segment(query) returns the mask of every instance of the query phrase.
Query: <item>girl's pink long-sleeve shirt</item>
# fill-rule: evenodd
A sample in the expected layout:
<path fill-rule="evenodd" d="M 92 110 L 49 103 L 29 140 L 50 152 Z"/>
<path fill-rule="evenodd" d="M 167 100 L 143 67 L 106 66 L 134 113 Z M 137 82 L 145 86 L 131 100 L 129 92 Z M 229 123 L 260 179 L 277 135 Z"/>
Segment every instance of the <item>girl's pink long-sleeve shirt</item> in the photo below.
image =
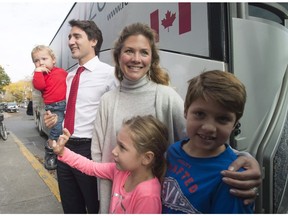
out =
<path fill-rule="evenodd" d="M 72 167 L 77 169 L 86 174 L 91 176 L 95 176 L 101 178 L 109 179 L 113 181 L 112 188 L 111 200 L 110 204 L 109 213 L 130 214 L 160 214 L 162 210 L 161 195 L 161 185 L 158 179 L 155 177 L 152 179 L 143 182 L 136 186 L 134 190 L 130 192 L 125 192 L 124 185 L 128 176 L 131 174 L 127 171 L 121 171 L 117 169 L 115 163 L 97 163 L 82 156 L 77 154 L 65 147 L 63 155 L 58 157 L 59 160 L 67 164 Z"/>

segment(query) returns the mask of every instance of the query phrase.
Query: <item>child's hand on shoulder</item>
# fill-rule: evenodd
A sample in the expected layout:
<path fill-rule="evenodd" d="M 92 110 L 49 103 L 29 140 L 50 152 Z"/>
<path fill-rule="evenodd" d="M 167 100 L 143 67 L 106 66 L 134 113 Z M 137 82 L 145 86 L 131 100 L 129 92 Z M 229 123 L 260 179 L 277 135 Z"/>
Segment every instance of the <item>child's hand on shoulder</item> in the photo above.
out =
<path fill-rule="evenodd" d="M 54 139 L 53 141 L 53 145 L 52 143 L 53 150 L 56 155 L 62 156 L 64 152 L 64 149 L 65 145 L 69 139 L 69 138 L 71 135 L 67 129 L 65 127 L 63 130 L 63 134 L 59 136 L 58 141 L 57 139 L 57 143 Z"/>

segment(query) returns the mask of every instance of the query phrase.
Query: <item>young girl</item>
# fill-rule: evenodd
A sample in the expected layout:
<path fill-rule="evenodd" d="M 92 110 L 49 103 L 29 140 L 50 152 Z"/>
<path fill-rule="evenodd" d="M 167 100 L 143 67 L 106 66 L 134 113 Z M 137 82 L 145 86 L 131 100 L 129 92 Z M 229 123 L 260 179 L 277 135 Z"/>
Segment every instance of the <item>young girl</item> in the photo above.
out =
<path fill-rule="evenodd" d="M 117 135 L 117 145 L 112 151 L 114 163 L 97 163 L 71 151 L 64 146 L 70 136 L 69 131 L 65 128 L 63 131 L 64 134 L 60 136 L 57 142 L 53 141 L 53 147 L 54 153 L 58 155 L 58 160 L 66 163 L 70 166 L 79 170 L 85 174 L 111 180 L 113 181 L 111 199 L 109 213 L 119 213 L 134 214 L 147 213 L 160 214 L 162 210 L 161 197 L 161 180 L 166 168 L 166 164 L 164 154 L 168 146 L 168 130 L 164 124 L 151 115 L 145 116 L 137 116 L 123 122 L 122 126 Z"/>

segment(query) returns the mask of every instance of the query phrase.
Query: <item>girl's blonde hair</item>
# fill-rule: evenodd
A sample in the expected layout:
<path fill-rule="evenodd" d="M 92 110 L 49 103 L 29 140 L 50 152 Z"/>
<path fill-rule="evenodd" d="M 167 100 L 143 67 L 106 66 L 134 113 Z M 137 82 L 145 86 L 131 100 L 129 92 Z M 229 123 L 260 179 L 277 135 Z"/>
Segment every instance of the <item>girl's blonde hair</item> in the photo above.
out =
<path fill-rule="evenodd" d="M 169 142 L 168 141 L 168 130 L 166 126 L 160 121 L 151 115 L 145 116 L 137 116 L 123 122 L 123 126 L 127 126 L 130 132 L 131 138 L 136 148 L 139 153 L 145 153 L 149 151 L 154 152 L 154 158 L 151 164 L 151 168 L 154 175 L 161 181 L 164 175 L 166 170 L 166 166 L 165 153 L 168 147 Z"/>

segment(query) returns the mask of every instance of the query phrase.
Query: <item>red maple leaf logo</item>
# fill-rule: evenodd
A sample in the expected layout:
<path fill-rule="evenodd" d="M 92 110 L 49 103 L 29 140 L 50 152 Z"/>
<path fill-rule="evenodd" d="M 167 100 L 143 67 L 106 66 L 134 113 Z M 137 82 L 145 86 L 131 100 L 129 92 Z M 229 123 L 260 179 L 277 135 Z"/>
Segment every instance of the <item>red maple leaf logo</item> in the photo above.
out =
<path fill-rule="evenodd" d="M 161 20 L 161 23 L 164 27 L 164 29 L 168 28 L 168 33 L 169 31 L 169 27 L 173 25 L 173 23 L 176 18 L 176 13 L 171 14 L 171 11 L 168 10 L 165 15 L 165 18 Z"/>

